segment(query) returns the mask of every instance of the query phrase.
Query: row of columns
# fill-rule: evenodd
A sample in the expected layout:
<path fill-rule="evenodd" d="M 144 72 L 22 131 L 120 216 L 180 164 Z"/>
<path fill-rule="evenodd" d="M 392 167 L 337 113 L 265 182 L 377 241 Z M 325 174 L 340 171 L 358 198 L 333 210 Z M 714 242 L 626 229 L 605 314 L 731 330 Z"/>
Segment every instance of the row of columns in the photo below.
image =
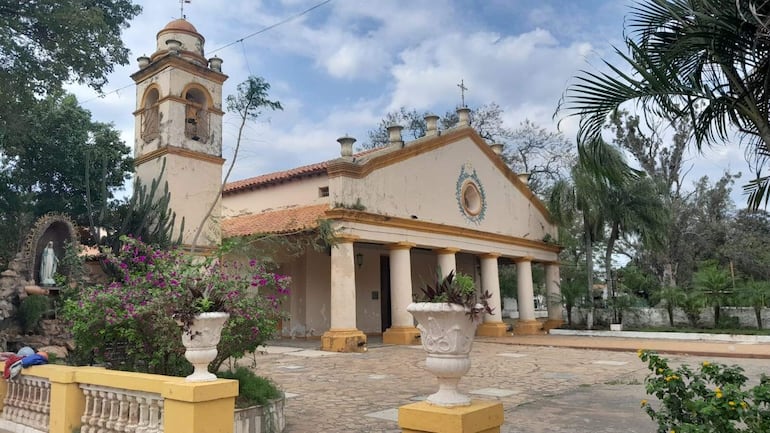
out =
<path fill-rule="evenodd" d="M 343 236 L 331 251 L 331 329 L 322 335 L 322 350 L 351 352 L 365 350 L 366 336 L 356 328 L 356 303 L 354 242 L 359 238 L 355 236 Z M 388 246 L 390 263 L 391 317 L 392 326 L 383 333 L 383 342 L 387 344 L 418 344 L 420 332 L 415 328 L 413 319 L 406 309 L 413 300 L 412 295 L 411 262 L 410 250 L 416 245 L 408 242 L 399 242 Z M 549 329 L 562 323 L 561 302 L 555 302 L 559 297 L 559 267 L 557 263 L 547 263 L 545 267 L 548 314 L 548 320 L 544 325 L 535 319 L 534 296 L 531 265 L 533 257 L 521 257 L 516 260 L 517 270 L 519 317 L 514 329 L 516 334 L 531 334 L 540 332 L 544 328 Z M 486 314 L 477 331 L 477 335 L 492 336 L 506 336 L 507 325 L 502 321 L 502 306 L 499 283 L 498 264 L 499 253 L 488 253 L 480 256 L 481 270 L 481 290 L 490 292 L 492 296 L 489 302 L 493 309 L 493 314 Z M 456 269 L 456 248 L 444 248 L 435 251 L 439 270 L 443 278 Z"/>

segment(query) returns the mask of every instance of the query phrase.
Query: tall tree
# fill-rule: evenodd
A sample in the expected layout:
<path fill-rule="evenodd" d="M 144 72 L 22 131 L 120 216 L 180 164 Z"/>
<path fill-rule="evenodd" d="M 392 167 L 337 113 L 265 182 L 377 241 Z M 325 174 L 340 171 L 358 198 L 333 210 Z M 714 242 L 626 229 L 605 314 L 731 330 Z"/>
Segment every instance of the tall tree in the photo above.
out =
<path fill-rule="evenodd" d="M 76 98 L 71 95 L 53 94 L 31 106 L 22 114 L 23 122 L 30 126 L 13 139 L 0 155 L 3 168 L 0 172 L 0 189 L 3 193 L 0 203 L 0 237 L 8 242 L 0 245 L 0 256 L 6 260 L 14 255 L 29 226 L 35 218 L 47 212 L 54 211 L 68 213 L 77 223 L 88 225 L 88 199 L 102 206 L 112 199 L 113 192 L 122 186 L 132 170 L 130 150 L 121 140 L 118 132 L 111 125 L 92 121 L 89 112 L 78 105 Z"/>
<path fill-rule="evenodd" d="M 763 281 L 770 281 L 770 251 L 767 247 L 767 243 L 770 238 L 770 213 L 762 211 L 741 210 L 729 221 L 725 238 L 724 254 L 730 262 L 736 272 L 745 277 Z"/>
<path fill-rule="evenodd" d="M 221 197 L 224 188 L 237 160 L 243 134 L 247 121 L 256 119 L 266 110 L 282 110 L 283 108 L 279 101 L 270 100 L 268 93 L 271 85 L 261 77 L 251 76 L 237 86 L 237 94 L 227 96 L 227 109 L 238 114 L 240 122 L 236 144 L 231 162 L 222 182 L 217 199 L 213 201 L 206 214 L 199 223 L 192 241 L 191 252 L 195 252 L 197 241 L 204 227 Z"/>
<path fill-rule="evenodd" d="M 634 102 L 646 119 L 664 118 L 690 123 L 698 150 L 704 145 L 728 142 L 738 133 L 756 170 L 756 178 L 744 187 L 749 194 L 749 205 L 757 207 L 770 199 L 769 178 L 762 173 L 770 153 L 770 83 L 766 72 L 770 64 L 770 38 L 757 18 L 770 16 L 770 3 L 746 0 L 645 0 L 634 4 L 626 20 L 627 36 L 624 50 L 615 49 L 622 62 L 617 65 L 605 61 L 610 73 L 582 71 L 566 93 L 563 108 L 580 117 L 578 141 L 582 157 L 597 171 L 617 178 L 617 166 L 608 165 L 607 143 L 603 139 L 601 133 L 607 117 L 627 102 Z"/>
<path fill-rule="evenodd" d="M 23 121 L 28 108 L 35 104 L 36 99 L 58 92 L 64 83 L 73 82 L 85 84 L 97 90 L 102 89 L 115 64 L 127 64 L 129 51 L 121 40 L 121 32 L 142 9 L 130 0 L 13 0 L 0 2 L 0 151 L 4 151 L 9 141 L 32 126 Z"/>

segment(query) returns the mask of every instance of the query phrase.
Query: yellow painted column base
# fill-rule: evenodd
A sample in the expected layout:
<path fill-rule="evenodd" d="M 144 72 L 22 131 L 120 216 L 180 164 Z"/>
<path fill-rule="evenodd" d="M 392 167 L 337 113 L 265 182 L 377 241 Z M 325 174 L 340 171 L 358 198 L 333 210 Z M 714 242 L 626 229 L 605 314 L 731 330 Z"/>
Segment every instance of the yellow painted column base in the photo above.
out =
<path fill-rule="evenodd" d="M 383 342 L 384 344 L 403 345 L 416 345 L 421 343 L 419 330 L 415 327 L 394 326 L 389 328 L 382 334 Z"/>
<path fill-rule="evenodd" d="M 472 401 L 471 405 L 465 406 L 448 408 L 432 405 L 426 402 L 421 402 L 400 406 L 398 414 L 398 423 L 403 433 L 499 433 L 504 417 L 502 403 L 490 401 Z"/>
<path fill-rule="evenodd" d="M 514 335 L 537 335 L 543 333 L 543 324 L 536 320 L 517 320 L 514 326 L 514 330 L 513 331 Z"/>
<path fill-rule="evenodd" d="M 564 321 L 559 319 L 548 319 L 543 325 L 543 330 L 547 332 L 551 329 L 554 329 L 559 327 L 564 324 Z"/>
<path fill-rule="evenodd" d="M 507 329 L 508 325 L 503 322 L 486 322 L 481 324 L 477 327 L 476 334 L 477 336 L 498 337 L 502 337 L 508 335 Z"/>
<path fill-rule="evenodd" d="M 333 352 L 367 352 L 367 338 L 365 334 L 359 330 L 355 329 L 331 329 L 325 332 L 321 337 L 321 350 Z"/>

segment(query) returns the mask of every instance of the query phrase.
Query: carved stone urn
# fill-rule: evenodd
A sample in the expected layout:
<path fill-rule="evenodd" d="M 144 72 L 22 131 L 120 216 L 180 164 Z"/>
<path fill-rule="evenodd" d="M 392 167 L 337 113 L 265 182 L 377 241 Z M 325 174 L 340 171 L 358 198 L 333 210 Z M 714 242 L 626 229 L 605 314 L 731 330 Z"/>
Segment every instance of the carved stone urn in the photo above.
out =
<path fill-rule="evenodd" d="M 468 314 L 469 310 L 459 304 L 422 302 L 410 304 L 407 309 L 417 320 L 423 347 L 428 354 L 426 360 L 426 369 L 437 377 L 439 384 L 439 391 L 427 397 L 427 402 L 439 406 L 445 407 L 466 406 L 471 404 L 470 397 L 458 391 L 458 384 L 460 380 L 467 372 L 471 366 L 469 355 L 476 329 L 479 324 L 479 320 L 472 320 Z"/>
<path fill-rule="evenodd" d="M 184 329 L 182 333 L 182 342 L 186 349 L 185 354 L 185 358 L 194 366 L 194 372 L 185 378 L 187 382 L 197 382 L 212 381 L 217 379 L 216 375 L 209 372 L 208 367 L 209 363 L 214 360 L 217 354 L 217 346 L 220 340 L 222 330 L 225 323 L 229 317 L 229 313 L 219 312 L 209 312 L 196 315 L 188 329 Z"/>

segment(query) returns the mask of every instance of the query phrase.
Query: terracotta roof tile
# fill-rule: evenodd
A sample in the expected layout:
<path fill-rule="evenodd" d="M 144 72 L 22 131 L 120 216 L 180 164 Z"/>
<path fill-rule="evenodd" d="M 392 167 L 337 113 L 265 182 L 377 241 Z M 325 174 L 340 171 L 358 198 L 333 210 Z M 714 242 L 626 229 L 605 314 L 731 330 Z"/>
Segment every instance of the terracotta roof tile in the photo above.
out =
<path fill-rule="evenodd" d="M 283 171 L 275 172 L 227 183 L 223 191 L 224 195 L 234 193 L 239 191 L 282 182 L 297 178 L 308 176 L 319 175 L 325 173 L 331 160 L 321 162 L 302 166 Z M 357 153 L 353 156 L 354 160 L 361 157 L 383 149 L 384 148 L 374 148 Z"/>
<path fill-rule="evenodd" d="M 260 233 L 286 233 L 315 228 L 318 224 L 317 220 L 322 217 L 329 208 L 328 204 L 297 207 L 265 212 L 257 214 L 244 215 L 226 219 L 222 222 L 223 237 L 245 236 Z"/>
<path fill-rule="evenodd" d="M 312 164 L 278 172 L 270 173 L 254 177 L 232 182 L 226 184 L 223 193 L 226 194 L 235 192 L 246 189 L 255 188 L 264 185 L 276 183 L 299 177 L 315 175 L 324 173 L 328 166 L 329 161 L 325 161 L 318 163 Z"/>

